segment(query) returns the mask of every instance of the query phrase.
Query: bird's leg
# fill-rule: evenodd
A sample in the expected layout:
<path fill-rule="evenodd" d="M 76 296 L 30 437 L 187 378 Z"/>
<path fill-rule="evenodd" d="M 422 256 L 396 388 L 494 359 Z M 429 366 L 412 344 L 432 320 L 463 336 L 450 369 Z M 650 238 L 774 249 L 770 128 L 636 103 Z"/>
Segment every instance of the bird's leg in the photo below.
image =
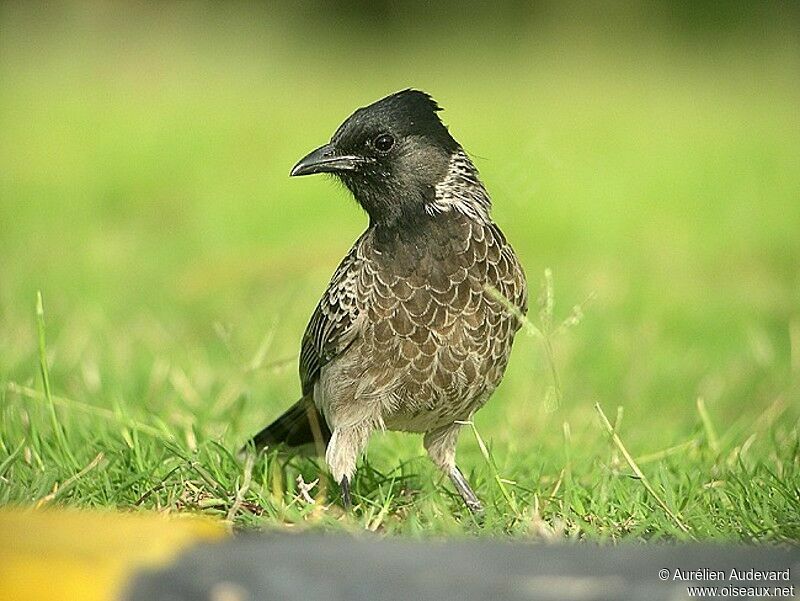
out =
<path fill-rule="evenodd" d="M 352 507 L 352 502 L 350 488 L 350 482 L 348 477 L 345 476 L 341 479 L 340 483 L 342 502 L 345 510 L 350 511 Z"/>
<path fill-rule="evenodd" d="M 344 428 L 334 428 L 333 432 L 326 451 L 326 462 L 333 477 L 339 483 L 341 488 L 342 502 L 345 508 L 349 510 L 352 505 L 351 489 L 350 485 L 355 471 L 357 460 L 367 442 L 372 429 L 369 423 L 362 423 Z"/>
<path fill-rule="evenodd" d="M 465 477 L 457 466 L 453 465 L 449 474 L 451 481 L 467 507 L 474 515 L 483 511 L 483 506 L 469 485 Z"/>
<path fill-rule="evenodd" d="M 454 423 L 447 426 L 425 433 L 423 443 L 432 461 L 444 472 L 448 474 L 454 486 L 469 510 L 474 514 L 481 512 L 483 508 L 481 503 L 469 485 L 466 479 L 455 463 L 455 449 L 457 440 L 462 424 Z"/>

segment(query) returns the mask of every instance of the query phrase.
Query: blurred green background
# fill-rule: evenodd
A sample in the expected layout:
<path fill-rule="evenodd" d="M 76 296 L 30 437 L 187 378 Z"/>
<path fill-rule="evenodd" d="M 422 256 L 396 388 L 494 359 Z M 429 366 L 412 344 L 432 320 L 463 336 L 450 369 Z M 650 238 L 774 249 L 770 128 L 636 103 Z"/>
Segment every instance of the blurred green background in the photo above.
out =
<path fill-rule="evenodd" d="M 789 407 L 758 457 L 769 457 L 788 430 L 796 432 L 800 346 L 800 16 L 797 3 L 627 2 L 477 4 L 307 1 L 287 4 L 79 2 L 40 7 L 26 2 L 0 4 L 0 382 L 39 387 L 34 312 L 36 290 L 44 294 L 53 390 L 66 398 L 140 417 L 155 416 L 188 436 L 206 436 L 232 448 L 297 398 L 296 357 L 302 330 L 333 270 L 367 220 L 343 189 L 322 177 L 290 181 L 288 171 L 299 157 L 325 141 L 354 109 L 409 85 L 430 92 L 445 109 L 443 119 L 474 159 L 494 200 L 494 215 L 521 257 L 532 287 L 532 317 L 538 322 L 536 298 L 545 268 L 553 272 L 557 320 L 590 295 L 581 324 L 553 336 L 562 402 L 554 402 L 552 375 L 540 341 L 520 335 L 505 383 L 475 421 L 482 435 L 494 443 L 500 465 L 531 486 L 556 478 L 564 463 L 564 422 L 588 475 L 603 434 L 591 405 L 625 408 L 626 443 L 639 455 L 679 444 L 700 430 L 696 399 L 702 396 L 721 433 L 737 424 L 743 433 L 778 399 Z M 38 405 L 3 387 L 4 446 L 11 450 L 33 423 L 48 428 Z M 390 434 L 372 444 L 371 460 L 385 469 L 422 451 L 418 440 Z M 63 410 L 65 429 L 87 462 L 101 444 L 96 420 Z M 64 476 L 56 469 L 42 477 L 24 476 L 6 500 L 25 500 Z M 473 467 L 481 458 L 473 439 L 464 435 L 462 463 Z M 96 504 L 120 502 L 85 490 L 74 502 Z"/>

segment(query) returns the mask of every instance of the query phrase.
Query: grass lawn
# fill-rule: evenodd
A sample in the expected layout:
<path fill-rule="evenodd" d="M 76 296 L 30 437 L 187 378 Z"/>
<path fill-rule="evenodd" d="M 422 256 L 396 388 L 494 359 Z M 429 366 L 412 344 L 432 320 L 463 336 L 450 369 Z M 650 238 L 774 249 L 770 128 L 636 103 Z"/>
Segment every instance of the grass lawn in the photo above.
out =
<path fill-rule="evenodd" d="M 126 20 L 97 6 L 92 14 L 75 8 L 37 20 L 22 6 L 0 6 L 0 442 L 0 504 L 105 507 L 212 513 L 245 528 L 328 527 L 408 535 L 477 534 L 555 539 L 800 541 L 800 50 L 792 35 L 777 23 L 769 35 L 687 40 L 652 30 L 609 36 L 566 25 L 506 42 L 477 40 L 473 48 L 451 31 L 439 45 L 421 38 L 373 58 L 374 38 L 333 37 L 324 58 L 294 30 L 259 13 L 187 15 L 178 6 L 161 16 L 144 7 Z M 494 215 L 521 257 L 531 283 L 531 321 L 544 336 L 520 332 L 504 383 L 459 440 L 459 463 L 487 507 L 484 523 L 476 523 L 424 455 L 420 437 L 391 433 L 374 437 L 354 483 L 355 512 L 343 518 L 335 488 L 314 460 L 265 456 L 248 465 L 231 453 L 299 396 L 296 362 L 302 331 L 331 273 L 367 221 L 344 190 L 323 178 L 288 179 L 291 164 L 326 139 L 353 109 L 410 84 L 429 91 L 445 106 L 444 119 L 474 158 L 495 201 Z M 317 479 L 310 504 L 300 489 Z M 37 291 L 44 301 L 37 320 Z"/>

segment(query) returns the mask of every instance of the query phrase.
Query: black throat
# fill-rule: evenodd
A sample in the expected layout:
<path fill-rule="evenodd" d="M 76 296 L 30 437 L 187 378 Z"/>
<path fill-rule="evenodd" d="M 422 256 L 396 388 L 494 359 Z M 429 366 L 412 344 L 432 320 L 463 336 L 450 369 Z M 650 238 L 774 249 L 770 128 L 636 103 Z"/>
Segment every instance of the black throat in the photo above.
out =
<path fill-rule="evenodd" d="M 423 211 L 422 213 L 404 214 L 392 221 L 370 221 L 369 229 L 372 233 L 374 248 L 389 260 L 400 258 L 409 262 L 409 267 L 413 267 L 414 261 L 421 260 L 423 255 L 447 255 L 452 252 L 451 245 L 463 245 L 463 239 L 469 228 L 465 229 L 468 219 L 463 215 L 456 213 L 433 214 Z"/>

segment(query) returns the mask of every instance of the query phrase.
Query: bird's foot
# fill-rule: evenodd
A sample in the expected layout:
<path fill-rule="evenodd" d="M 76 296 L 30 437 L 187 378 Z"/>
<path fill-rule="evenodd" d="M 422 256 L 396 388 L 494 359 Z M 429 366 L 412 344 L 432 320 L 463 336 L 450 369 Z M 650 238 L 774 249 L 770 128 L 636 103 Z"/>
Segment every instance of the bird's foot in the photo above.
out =
<path fill-rule="evenodd" d="M 478 516 L 482 514 L 484 509 L 482 504 L 469 485 L 466 479 L 457 466 L 453 466 L 449 474 L 454 486 L 467 507 L 473 515 Z"/>
<path fill-rule="evenodd" d="M 343 506 L 346 511 L 350 511 L 352 507 L 352 501 L 350 489 L 350 483 L 348 477 L 344 476 L 340 483 L 341 493 Z"/>

